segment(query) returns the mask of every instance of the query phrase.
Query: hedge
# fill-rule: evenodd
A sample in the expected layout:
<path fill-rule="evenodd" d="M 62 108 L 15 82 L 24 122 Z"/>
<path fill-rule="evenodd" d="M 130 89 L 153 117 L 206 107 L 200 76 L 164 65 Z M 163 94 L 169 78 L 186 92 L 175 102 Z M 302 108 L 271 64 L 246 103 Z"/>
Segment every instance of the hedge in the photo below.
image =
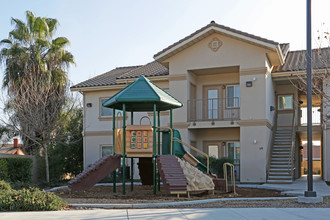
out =
<path fill-rule="evenodd" d="M 7 181 L 12 182 L 31 182 L 32 178 L 32 168 L 33 160 L 30 158 L 17 158 L 13 157 L 11 158 L 0 158 L 0 178 Z"/>
<path fill-rule="evenodd" d="M 49 192 L 41 191 L 37 188 L 33 188 L 17 190 L 13 190 L 8 183 L 4 181 L 0 181 L 0 211 L 52 211 L 59 210 L 68 205 L 67 203 L 53 193 Z"/>
<path fill-rule="evenodd" d="M 231 158 L 225 157 L 221 157 L 223 158 L 218 159 L 214 157 L 209 157 L 210 169 L 211 172 L 217 175 L 218 178 L 223 178 L 223 164 L 228 162 L 229 163 L 233 164 L 234 160 Z M 205 157 L 199 155 L 195 157 L 202 163 L 205 165 L 207 164 L 206 159 Z"/>

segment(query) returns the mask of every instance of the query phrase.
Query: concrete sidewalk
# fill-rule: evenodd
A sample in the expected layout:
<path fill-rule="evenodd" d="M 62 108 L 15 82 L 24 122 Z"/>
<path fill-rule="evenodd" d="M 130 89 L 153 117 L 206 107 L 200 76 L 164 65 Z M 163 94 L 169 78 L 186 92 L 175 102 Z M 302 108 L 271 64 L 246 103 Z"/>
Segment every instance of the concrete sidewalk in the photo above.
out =
<path fill-rule="evenodd" d="M 239 187 L 249 187 L 253 188 L 270 189 L 283 191 L 282 192 L 283 195 L 298 196 L 303 196 L 305 191 L 307 190 L 307 177 L 308 176 L 304 175 L 303 176 L 296 180 L 291 184 L 264 184 L 260 185 L 250 184 L 238 184 Z M 317 192 L 317 196 L 330 196 L 330 186 L 329 186 L 323 181 L 319 175 L 314 175 L 313 178 L 313 190 Z"/>
<path fill-rule="evenodd" d="M 102 209 L 88 210 L 60 211 L 40 212 L 0 212 L 0 219 L 12 220 L 37 219 L 55 220 L 56 219 L 91 219 L 95 220 L 104 219 L 143 219 L 145 220 L 150 219 L 164 220 L 179 219 L 204 219 L 211 220 L 215 219 L 256 220 L 263 220 L 288 219 L 292 220 L 299 219 L 307 219 L 324 220 L 329 219 L 330 213 L 330 208 L 306 208 L 302 209 L 294 208 L 219 208 L 215 209 L 124 209 L 106 210 Z"/>

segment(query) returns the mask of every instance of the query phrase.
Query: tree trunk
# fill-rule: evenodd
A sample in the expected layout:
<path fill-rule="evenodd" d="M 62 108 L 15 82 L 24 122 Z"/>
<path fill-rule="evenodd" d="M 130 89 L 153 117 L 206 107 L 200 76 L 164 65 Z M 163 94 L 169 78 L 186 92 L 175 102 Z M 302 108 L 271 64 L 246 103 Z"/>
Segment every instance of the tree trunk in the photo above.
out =
<path fill-rule="evenodd" d="M 49 167 L 48 154 L 48 150 L 46 145 L 44 145 L 45 160 L 46 174 L 46 180 L 48 184 L 49 182 Z"/>

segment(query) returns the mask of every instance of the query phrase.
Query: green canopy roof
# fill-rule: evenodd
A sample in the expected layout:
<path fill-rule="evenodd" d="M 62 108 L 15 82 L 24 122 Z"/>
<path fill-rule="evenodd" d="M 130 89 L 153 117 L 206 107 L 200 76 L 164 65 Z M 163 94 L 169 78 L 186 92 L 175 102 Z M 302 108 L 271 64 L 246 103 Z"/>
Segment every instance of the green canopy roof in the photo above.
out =
<path fill-rule="evenodd" d="M 157 111 L 163 111 L 171 109 L 183 107 L 182 103 L 160 88 L 152 82 L 143 76 L 142 76 L 135 81 L 104 102 L 102 106 L 122 110 L 124 103 L 127 111 L 153 111 L 154 105 L 155 103 L 157 107 Z"/>

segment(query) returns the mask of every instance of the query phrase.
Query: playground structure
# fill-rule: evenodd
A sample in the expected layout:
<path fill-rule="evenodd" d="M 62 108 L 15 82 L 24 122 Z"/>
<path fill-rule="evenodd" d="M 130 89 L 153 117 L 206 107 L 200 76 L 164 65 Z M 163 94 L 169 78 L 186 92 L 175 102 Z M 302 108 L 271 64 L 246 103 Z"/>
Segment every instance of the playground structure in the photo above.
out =
<path fill-rule="evenodd" d="M 189 182 L 184 174 L 182 164 L 177 158 L 184 160 L 201 171 L 201 175 L 205 175 L 205 179 L 209 178 L 211 182 L 211 186 L 198 188 L 200 190 L 214 190 L 214 185 L 211 178 L 217 178 L 209 171 L 209 159 L 208 155 L 194 147 L 182 141 L 179 131 L 173 128 L 173 109 L 183 107 L 182 103 L 177 100 L 141 75 L 141 77 L 106 101 L 103 105 L 105 107 L 113 108 L 113 137 L 114 155 L 103 158 L 99 161 L 108 161 L 106 166 L 98 162 L 79 175 L 73 180 L 68 183 L 73 191 L 87 189 L 114 171 L 113 180 L 113 191 L 116 192 L 116 177 L 115 170 L 121 166 L 118 157 L 122 159 L 123 174 L 122 183 L 122 193 L 126 195 L 126 165 L 125 160 L 130 157 L 133 165 L 133 158 L 150 158 L 152 162 L 152 172 L 153 194 L 156 194 L 157 188 L 160 190 L 160 183 L 161 177 L 165 188 L 169 193 L 178 195 L 187 193 L 187 186 Z M 153 124 L 149 117 L 145 116 L 140 119 L 140 125 L 133 125 L 134 112 L 149 112 L 153 111 Z M 169 127 L 160 126 L 160 111 L 170 111 L 170 118 Z M 206 157 L 207 162 L 206 166 L 185 150 L 184 146 L 193 150 Z M 126 125 L 126 117 L 127 111 L 131 113 L 131 125 Z M 131 191 L 133 191 L 133 166 L 131 166 Z M 142 125 L 142 119 L 149 119 L 149 125 Z M 122 115 L 123 120 L 120 127 L 118 117 Z M 116 115 L 116 109 L 120 111 Z M 84 181 L 89 183 L 83 183 Z"/>

